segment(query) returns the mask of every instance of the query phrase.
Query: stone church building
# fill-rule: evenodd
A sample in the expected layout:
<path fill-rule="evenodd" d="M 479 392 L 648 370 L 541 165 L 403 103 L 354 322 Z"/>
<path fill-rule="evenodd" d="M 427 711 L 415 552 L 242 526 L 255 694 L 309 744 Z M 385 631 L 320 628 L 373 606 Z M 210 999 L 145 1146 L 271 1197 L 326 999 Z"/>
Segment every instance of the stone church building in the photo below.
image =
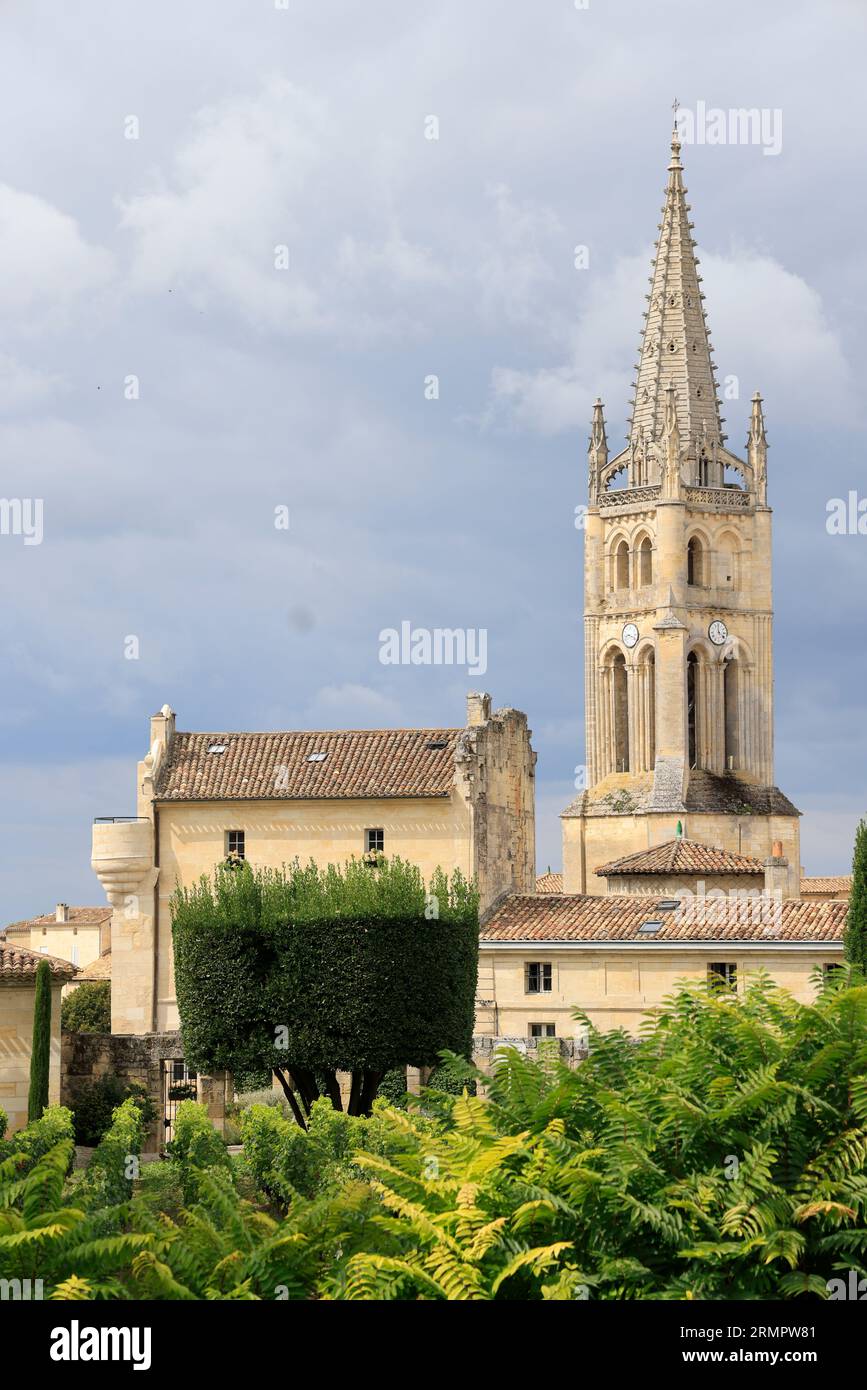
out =
<path fill-rule="evenodd" d="M 627 446 L 616 455 L 609 452 L 601 401 L 594 408 L 589 454 L 589 501 L 585 535 L 584 628 L 586 787 L 563 814 L 563 884 L 566 892 L 604 893 L 596 872 L 598 865 L 669 838 L 678 819 L 688 837 L 726 851 L 766 859 L 779 841 L 790 864 L 784 894 L 797 897 L 800 871 L 799 812 L 774 783 L 773 636 L 770 512 L 767 495 L 767 443 L 760 395 L 753 396 L 745 458 L 728 450 L 677 138 L 675 133 L 637 368 Z"/>

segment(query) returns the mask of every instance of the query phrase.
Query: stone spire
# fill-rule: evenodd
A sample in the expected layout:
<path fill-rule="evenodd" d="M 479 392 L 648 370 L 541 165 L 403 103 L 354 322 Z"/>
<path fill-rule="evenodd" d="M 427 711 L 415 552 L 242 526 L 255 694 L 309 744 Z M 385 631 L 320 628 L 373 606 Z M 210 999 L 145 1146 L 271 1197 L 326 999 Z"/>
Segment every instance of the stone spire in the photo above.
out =
<path fill-rule="evenodd" d="M 752 469 L 757 501 L 762 506 L 767 505 L 767 441 L 760 393 L 756 391 L 752 399 L 750 423 L 746 445 L 748 461 Z"/>
<path fill-rule="evenodd" d="M 680 142 L 676 126 L 673 132 L 666 195 L 659 232 L 636 379 L 629 438 L 634 448 L 644 440 L 660 441 L 665 429 L 666 392 L 671 385 L 675 387 L 678 430 L 681 442 L 694 457 L 703 444 L 709 456 L 724 439 L 712 359 L 698 270 L 680 159 Z"/>
<path fill-rule="evenodd" d="M 594 404 L 588 453 L 589 473 L 589 493 L 591 505 L 595 503 L 600 477 L 608 462 L 608 446 L 606 434 L 603 403 L 598 397 Z"/>

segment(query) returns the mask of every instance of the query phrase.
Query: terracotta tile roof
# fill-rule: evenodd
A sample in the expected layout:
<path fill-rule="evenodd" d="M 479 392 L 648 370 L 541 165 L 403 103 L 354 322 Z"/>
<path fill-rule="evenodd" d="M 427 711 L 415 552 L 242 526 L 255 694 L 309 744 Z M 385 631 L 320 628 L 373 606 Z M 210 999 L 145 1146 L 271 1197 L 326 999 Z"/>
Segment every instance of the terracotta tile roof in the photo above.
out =
<path fill-rule="evenodd" d="M 559 894 L 563 892 L 563 877 L 562 873 L 556 873 L 549 871 L 536 878 L 536 893 L 557 893 Z"/>
<path fill-rule="evenodd" d="M 600 876 L 619 875 L 690 874 L 694 873 L 764 875 L 764 865 L 757 859 L 712 847 L 684 838 L 674 838 L 650 849 L 632 853 L 597 868 L 594 872 Z"/>
<path fill-rule="evenodd" d="M 510 896 L 502 902 L 482 925 L 481 941 L 534 941 L 538 942 L 579 941 L 593 942 L 646 940 L 649 950 L 658 942 L 717 940 L 831 942 L 841 942 L 847 910 L 846 902 L 783 900 L 778 922 L 751 922 L 743 900 L 706 899 L 706 921 L 698 907 L 681 922 L 676 911 L 661 909 L 660 904 L 674 900 L 645 895 L 612 895 L 602 896 L 537 894 Z M 663 926 L 654 934 L 646 937 L 638 931 L 643 923 L 659 920 Z M 723 905 L 747 920 L 719 921 Z"/>
<path fill-rule="evenodd" d="M 68 907 L 69 916 L 67 922 L 56 922 L 56 911 L 29 919 L 26 919 L 9 924 L 4 930 L 9 935 L 21 935 L 28 934 L 32 928 L 38 928 L 56 926 L 99 926 L 111 917 L 112 909 L 108 903 L 100 906 Z"/>
<path fill-rule="evenodd" d="M 25 982 L 34 981 L 37 967 L 43 960 L 49 963 L 52 976 L 62 980 L 70 979 L 78 975 L 78 968 L 67 961 L 19 947 L 0 937 L 0 982 Z"/>
<path fill-rule="evenodd" d="M 156 800 L 315 799 L 378 797 L 446 797 L 454 785 L 456 745 L 463 729 L 354 730 L 257 733 L 176 733 L 168 760 L 159 773 Z M 325 753 L 324 759 L 308 760 L 313 753 Z M 209 748 L 222 748 L 226 751 L 208 753 Z"/>
<path fill-rule="evenodd" d="M 834 894 L 844 898 L 848 898 L 852 885 L 852 875 L 842 875 L 826 877 L 819 876 L 802 878 L 800 882 L 800 892 L 802 897 L 808 896 L 812 894 Z"/>
<path fill-rule="evenodd" d="M 91 982 L 111 980 L 111 948 L 109 947 L 95 960 L 81 970 L 77 982 Z"/>

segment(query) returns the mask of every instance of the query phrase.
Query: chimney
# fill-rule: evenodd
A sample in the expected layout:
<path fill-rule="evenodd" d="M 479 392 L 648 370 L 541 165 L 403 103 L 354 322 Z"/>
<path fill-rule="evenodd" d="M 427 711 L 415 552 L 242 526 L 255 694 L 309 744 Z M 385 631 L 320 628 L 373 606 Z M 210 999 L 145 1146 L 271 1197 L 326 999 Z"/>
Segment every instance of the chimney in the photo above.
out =
<path fill-rule="evenodd" d="M 487 693 L 470 692 L 467 696 L 467 726 L 471 727 L 483 725 L 491 718 L 491 696 Z"/>
<path fill-rule="evenodd" d="M 764 863 L 764 891 L 767 896 L 778 896 L 785 899 L 788 895 L 788 874 L 789 864 L 788 859 L 784 856 L 782 842 L 778 840 L 773 842 L 771 856 Z"/>
<path fill-rule="evenodd" d="M 55 921 L 58 923 L 65 923 L 69 921 L 69 906 L 65 903 L 57 903 L 56 908 Z"/>
<path fill-rule="evenodd" d="M 165 745 L 165 754 L 170 751 L 175 731 L 175 713 L 168 704 L 164 704 L 159 712 L 150 718 L 150 741 L 149 746 L 152 750 L 154 742 Z"/>

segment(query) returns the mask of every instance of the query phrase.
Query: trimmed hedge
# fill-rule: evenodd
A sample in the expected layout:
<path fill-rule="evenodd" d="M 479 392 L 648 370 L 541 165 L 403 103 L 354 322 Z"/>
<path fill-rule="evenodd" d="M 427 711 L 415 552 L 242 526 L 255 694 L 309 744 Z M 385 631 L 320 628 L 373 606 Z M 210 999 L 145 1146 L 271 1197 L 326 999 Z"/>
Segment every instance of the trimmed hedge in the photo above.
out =
<path fill-rule="evenodd" d="M 468 1056 L 472 1036 L 478 948 L 478 899 L 475 890 L 456 872 L 450 880 L 439 871 L 430 882 L 430 897 L 418 869 L 394 858 L 374 869 L 353 860 L 342 869 L 294 866 L 287 871 L 220 870 L 190 889 L 178 889 L 172 900 L 176 987 L 185 1053 L 190 1065 L 204 1072 L 225 1069 L 237 1075 L 269 1068 L 331 1073 L 336 1069 L 382 1074 L 396 1067 L 433 1065 L 444 1048 Z"/>

